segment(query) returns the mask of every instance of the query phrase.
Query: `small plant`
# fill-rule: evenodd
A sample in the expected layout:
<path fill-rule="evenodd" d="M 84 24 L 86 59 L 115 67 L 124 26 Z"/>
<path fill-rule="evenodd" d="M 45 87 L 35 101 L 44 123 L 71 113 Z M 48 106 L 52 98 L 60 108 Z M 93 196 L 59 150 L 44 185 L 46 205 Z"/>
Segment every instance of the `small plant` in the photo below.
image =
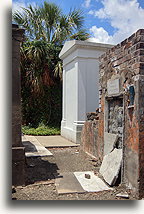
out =
<path fill-rule="evenodd" d="M 60 128 L 58 127 L 51 127 L 43 125 L 39 125 L 39 127 L 35 128 L 33 128 L 29 126 L 22 126 L 22 133 L 26 135 L 42 136 L 56 135 L 60 135 Z"/>

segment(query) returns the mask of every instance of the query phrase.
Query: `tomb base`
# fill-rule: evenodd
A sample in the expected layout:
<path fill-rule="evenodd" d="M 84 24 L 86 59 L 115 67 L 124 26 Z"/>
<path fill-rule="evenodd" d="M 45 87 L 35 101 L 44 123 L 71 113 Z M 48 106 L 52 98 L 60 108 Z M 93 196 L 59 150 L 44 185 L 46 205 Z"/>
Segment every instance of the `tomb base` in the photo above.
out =
<path fill-rule="evenodd" d="M 77 144 L 80 144 L 81 142 L 81 134 L 82 128 L 84 124 L 85 121 L 74 121 L 73 126 L 74 127 L 70 127 L 66 126 L 66 120 L 62 120 L 61 123 L 61 136 L 62 136 L 71 141 Z"/>

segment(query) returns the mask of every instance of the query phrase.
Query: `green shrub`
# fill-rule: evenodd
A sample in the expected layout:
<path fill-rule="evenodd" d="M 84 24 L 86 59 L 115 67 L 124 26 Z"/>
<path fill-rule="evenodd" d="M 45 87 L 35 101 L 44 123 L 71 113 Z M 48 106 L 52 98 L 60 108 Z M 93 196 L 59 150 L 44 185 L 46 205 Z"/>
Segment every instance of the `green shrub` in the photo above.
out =
<path fill-rule="evenodd" d="M 34 128 L 27 126 L 22 126 L 22 130 L 23 134 L 28 135 L 43 136 L 56 135 L 60 135 L 60 128 L 56 127 L 51 127 L 43 125 L 38 126 L 40 127 Z"/>
<path fill-rule="evenodd" d="M 28 87 L 23 87 L 22 90 L 22 123 L 24 126 L 28 126 L 32 128 L 36 128 L 40 126 L 41 122 L 42 123 L 46 126 L 51 127 L 60 127 L 62 116 L 62 87 L 61 83 L 56 85 L 44 88 L 44 94 L 40 96 L 34 96 L 31 92 Z"/>

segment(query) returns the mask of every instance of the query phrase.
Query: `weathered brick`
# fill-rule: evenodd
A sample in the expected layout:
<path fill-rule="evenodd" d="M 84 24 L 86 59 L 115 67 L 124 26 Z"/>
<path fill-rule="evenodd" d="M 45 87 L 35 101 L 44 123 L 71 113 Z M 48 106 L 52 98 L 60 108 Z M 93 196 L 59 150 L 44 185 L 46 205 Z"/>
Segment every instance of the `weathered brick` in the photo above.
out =
<path fill-rule="evenodd" d="M 144 146 L 141 145 L 144 144 L 144 98 L 142 89 L 144 88 L 144 83 L 140 82 L 143 79 L 139 78 L 135 82 L 135 75 L 144 75 L 144 29 L 140 29 L 135 33 L 121 43 L 114 47 L 110 50 L 108 55 L 102 59 L 105 66 L 100 71 L 102 70 L 103 75 L 100 80 L 100 84 L 103 88 L 101 96 L 101 111 L 99 116 L 98 135 L 97 139 L 101 146 L 103 145 L 104 137 L 105 124 L 104 123 L 105 119 L 106 103 L 105 97 L 107 92 L 107 84 L 108 80 L 116 78 L 117 73 L 115 72 L 117 67 L 119 68 L 119 73 L 123 79 L 123 82 L 125 79 L 127 84 L 134 84 L 135 89 L 135 93 L 134 106 L 128 109 L 129 102 L 129 98 L 128 94 L 123 94 L 123 100 L 125 112 L 124 113 L 124 146 L 125 150 L 124 157 L 124 176 L 126 181 L 132 184 L 139 194 L 144 196 L 144 188 L 142 189 L 138 188 L 144 184 L 142 178 L 144 174 L 144 163 L 142 167 L 142 163 L 144 162 Z M 134 179 L 133 174 L 137 174 Z"/>
<path fill-rule="evenodd" d="M 144 42 L 140 42 L 135 45 L 136 47 L 136 49 L 144 49 Z"/>
<path fill-rule="evenodd" d="M 136 36 L 143 35 L 144 33 L 144 29 L 140 29 L 136 32 Z"/>
<path fill-rule="evenodd" d="M 138 68 L 143 69 L 144 67 L 144 63 L 136 62 L 137 63 L 133 64 L 132 68 L 133 66 L 133 69 L 137 69 Z"/>
<path fill-rule="evenodd" d="M 140 49 L 138 50 L 137 50 L 131 54 L 132 58 L 135 57 L 142 55 L 144 55 L 144 50 Z"/>
<path fill-rule="evenodd" d="M 121 42 L 121 47 L 122 45 L 125 50 L 125 46 L 128 42 L 128 39 L 125 39 L 125 40 Z"/>
<path fill-rule="evenodd" d="M 144 55 L 142 56 L 143 55 L 139 56 L 138 60 L 139 58 L 139 62 L 144 62 Z"/>
<path fill-rule="evenodd" d="M 139 72 L 141 75 L 144 75 L 144 67 L 143 69 L 141 68 L 140 67 Z"/>
<path fill-rule="evenodd" d="M 132 34 L 128 39 L 128 42 L 132 42 L 132 40 L 136 37 L 136 33 Z"/>

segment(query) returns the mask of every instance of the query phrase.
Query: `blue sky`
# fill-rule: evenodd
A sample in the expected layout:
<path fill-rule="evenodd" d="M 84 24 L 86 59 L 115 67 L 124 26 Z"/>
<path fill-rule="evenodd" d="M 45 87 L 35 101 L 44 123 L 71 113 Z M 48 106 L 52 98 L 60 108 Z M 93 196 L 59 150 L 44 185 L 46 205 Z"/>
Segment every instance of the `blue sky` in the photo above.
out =
<path fill-rule="evenodd" d="M 71 8 L 80 8 L 84 11 L 85 19 L 85 27 L 88 31 L 90 33 L 91 37 L 90 41 L 104 43 L 116 44 L 120 42 L 140 28 L 144 28 L 144 0 L 49 0 L 49 2 L 53 2 L 60 6 L 64 13 L 68 13 Z M 20 10 L 20 6 L 26 7 L 29 3 L 33 5 L 38 4 L 38 5 L 42 4 L 44 0 L 13 0 L 13 10 Z"/>

